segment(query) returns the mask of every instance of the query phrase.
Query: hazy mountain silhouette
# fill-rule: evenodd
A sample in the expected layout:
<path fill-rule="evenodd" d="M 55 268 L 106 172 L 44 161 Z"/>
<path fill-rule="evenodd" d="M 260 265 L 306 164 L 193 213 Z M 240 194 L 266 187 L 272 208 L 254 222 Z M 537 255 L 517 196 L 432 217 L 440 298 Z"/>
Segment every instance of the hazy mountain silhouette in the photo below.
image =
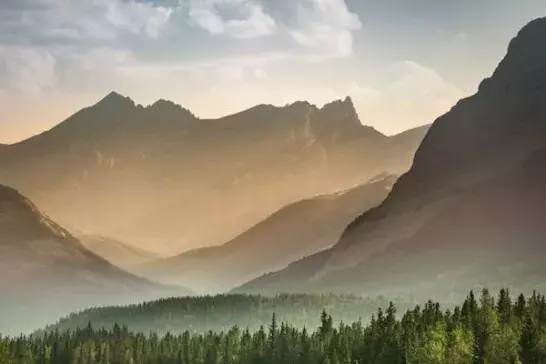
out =
<path fill-rule="evenodd" d="M 81 110 L 49 131 L 0 150 L 0 182 L 15 187 L 31 198 L 59 223 L 68 228 L 127 242 L 145 249 L 171 254 L 178 254 L 188 249 L 222 243 L 231 239 L 286 205 L 303 199 L 344 189 L 357 185 L 382 172 L 401 174 L 409 168 L 414 152 L 428 127 L 424 127 L 390 138 L 369 127 L 362 126 L 350 99 L 340 100 L 319 108 L 306 102 L 298 102 L 282 107 L 260 105 L 237 114 L 214 120 L 199 120 L 191 112 L 172 102 L 161 100 L 147 107 L 137 105 L 130 99 L 113 92 L 95 105 Z"/>
<path fill-rule="evenodd" d="M 158 259 L 159 257 L 153 253 L 137 248 L 123 242 L 105 237 L 92 235 L 82 235 L 77 237 L 85 247 L 115 265 L 122 268 L 130 271 L 131 269 L 140 264 Z"/>
<path fill-rule="evenodd" d="M 11 188 L 0 185 L 0 292 L 0 305 L 1 309 L 0 324 L 4 332 L 11 332 L 26 325 L 31 329 L 38 319 L 46 322 L 69 310 L 80 309 L 93 305 L 120 302 L 130 302 L 135 299 L 155 298 L 158 294 L 189 293 L 188 290 L 164 287 L 123 271 L 87 249 L 66 230 L 58 225 L 45 215 L 29 200 Z M 39 309 L 47 305 L 47 313 Z"/>
<path fill-rule="evenodd" d="M 364 211 L 376 206 L 385 198 L 396 180 L 395 176 L 381 175 L 360 186 L 334 194 L 321 196 L 294 203 L 280 210 L 234 239 L 220 246 L 203 248 L 185 253 L 173 258 L 162 259 L 143 266 L 136 272 L 161 282 L 178 283 L 203 293 L 223 292 L 267 272 L 283 268 L 290 262 L 329 247 L 338 240 L 347 224 Z"/>
<path fill-rule="evenodd" d="M 482 82 L 476 94 L 461 101 L 446 114 L 436 120 L 418 150 L 410 171 L 399 179 L 389 197 L 378 207 L 364 214 L 348 227 L 339 243 L 332 248 L 294 263 L 285 270 L 265 276 L 238 289 L 249 292 L 307 291 L 349 291 L 368 294 L 396 292 L 440 296 L 453 292 L 464 292 L 474 285 L 514 285 L 518 291 L 532 288 L 543 289 L 546 276 L 544 240 L 546 229 L 543 219 L 546 213 L 546 79 L 546 17 L 529 23 L 510 44 L 507 54 L 491 77 Z"/>

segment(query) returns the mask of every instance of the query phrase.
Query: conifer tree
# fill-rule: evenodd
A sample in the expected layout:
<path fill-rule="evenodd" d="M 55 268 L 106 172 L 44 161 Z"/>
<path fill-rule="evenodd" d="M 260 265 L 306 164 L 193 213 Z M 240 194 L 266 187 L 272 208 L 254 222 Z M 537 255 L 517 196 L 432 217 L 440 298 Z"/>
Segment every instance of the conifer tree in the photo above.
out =
<path fill-rule="evenodd" d="M 540 334 L 533 319 L 531 312 L 527 311 L 525 315 L 524 322 L 519 343 L 520 345 L 520 354 L 521 360 L 523 364 L 535 364 L 539 363 L 540 353 L 540 348 L 539 344 L 541 339 Z"/>
<path fill-rule="evenodd" d="M 14 364 L 14 359 L 9 349 L 8 342 L 5 340 L 0 336 L 0 364 Z"/>

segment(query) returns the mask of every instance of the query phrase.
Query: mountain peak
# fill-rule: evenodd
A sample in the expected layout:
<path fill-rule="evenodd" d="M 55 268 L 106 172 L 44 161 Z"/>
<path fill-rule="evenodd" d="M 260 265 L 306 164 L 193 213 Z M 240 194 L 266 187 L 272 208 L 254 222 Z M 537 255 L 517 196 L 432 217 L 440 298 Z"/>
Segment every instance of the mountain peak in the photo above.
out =
<path fill-rule="evenodd" d="M 164 99 L 158 99 L 157 101 L 153 103 L 150 107 L 162 107 L 160 106 L 174 107 L 181 108 L 181 106 L 180 105 L 175 103 L 172 101 Z"/>
<path fill-rule="evenodd" d="M 189 110 L 178 104 L 172 101 L 164 99 L 159 99 L 151 105 L 146 108 L 154 111 L 167 112 L 170 114 L 181 113 L 191 117 L 195 118 L 194 114 Z"/>
<path fill-rule="evenodd" d="M 341 112 L 345 114 L 345 116 L 354 118 L 358 119 L 357 112 L 352 100 L 348 95 L 345 99 L 338 99 L 324 105 L 321 109 L 322 111 L 326 111 L 338 113 Z"/>
<path fill-rule="evenodd" d="M 544 46 L 544 39 L 546 39 L 546 18 L 540 18 L 532 21 L 519 31 L 516 37 L 511 40 L 506 55 L 491 77 L 484 80 L 480 85 L 480 91 L 497 89 L 498 90 L 508 91 L 518 88 L 528 88 L 530 84 L 540 84 L 544 82 L 544 78 L 546 65 L 546 49 Z"/>
<path fill-rule="evenodd" d="M 346 98 L 341 102 L 343 103 L 350 106 L 354 107 L 354 104 L 352 98 L 350 96 L 346 96 Z"/>
<path fill-rule="evenodd" d="M 326 104 L 318 111 L 323 115 L 331 121 L 335 121 L 340 120 L 347 124 L 351 124 L 360 127 L 362 126 L 358 114 L 350 96 L 343 99 L 339 99 Z"/>
<path fill-rule="evenodd" d="M 134 101 L 130 98 L 122 95 L 114 91 L 112 91 L 106 96 L 97 103 L 97 105 L 120 105 L 134 107 L 136 106 Z"/>
<path fill-rule="evenodd" d="M 16 190 L 10 187 L 3 185 L 0 184 L 0 204 L 1 204 L 8 201 L 10 202 L 19 201 L 23 201 L 24 199 L 22 195 Z"/>
<path fill-rule="evenodd" d="M 48 218 L 28 199 L 16 190 L 10 187 L 0 184 L 0 215 L 9 217 L 0 221 L 1 228 L 10 233 L 12 238 L 16 236 L 20 237 L 24 235 L 29 236 L 28 234 L 52 234 L 55 236 L 63 238 L 70 237 L 70 234 Z M 17 232 L 18 235 L 13 235 Z"/>

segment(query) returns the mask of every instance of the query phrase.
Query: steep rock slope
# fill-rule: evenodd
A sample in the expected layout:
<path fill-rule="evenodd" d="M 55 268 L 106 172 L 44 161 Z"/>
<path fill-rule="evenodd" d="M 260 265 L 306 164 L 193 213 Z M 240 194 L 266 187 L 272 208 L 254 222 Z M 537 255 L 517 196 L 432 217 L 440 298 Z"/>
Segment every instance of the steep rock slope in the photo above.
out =
<path fill-rule="evenodd" d="M 348 227 L 339 243 L 331 249 L 294 263 L 285 270 L 248 283 L 238 290 L 255 292 L 298 291 L 349 291 L 368 294 L 377 293 L 402 292 L 426 295 L 443 295 L 465 291 L 474 285 L 516 285 L 518 290 L 529 289 L 543 285 L 546 270 L 542 262 L 546 257 L 544 214 L 546 210 L 546 183 L 544 170 L 546 141 L 546 19 L 538 19 L 527 25 L 510 44 L 507 55 L 491 77 L 482 82 L 476 94 L 459 102 L 453 109 L 435 121 L 418 150 L 410 171 L 401 177 L 384 203 L 360 217 Z"/>
<path fill-rule="evenodd" d="M 376 174 L 384 172 L 400 174 L 409 168 L 415 150 L 427 128 L 418 129 L 409 140 L 385 136 L 369 127 L 362 126 L 350 99 L 337 101 L 320 108 L 305 102 L 299 102 L 282 107 L 260 105 L 240 113 L 215 120 L 199 120 L 187 110 L 170 102 L 161 100 L 148 107 L 137 105 L 128 98 L 112 93 L 96 104 L 78 112 L 51 130 L 0 151 L 0 182 L 15 187 L 31 198 L 58 222 L 69 229 L 129 242 L 141 248 L 167 254 L 179 254 L 187 249 L 220 244 L 233 238 L 286 205 L 303 199 L 344 189 L 362 183 Z"/>
<path fill-rule="evenodd" d="M 208 293 L 225 291 L 270 271 L 282 269 L 290 262 L 329 247 L 338 240 L 347 224 L 364 211 L 376 206 L 385 198 L 396 180 L 395 176 L 381 175 L 360 186 L 334 194 L 320 196 L 295 203 L 280 210 L 236 238 L 220 246 L 204 248 L 188 252 L 173 258 L 163 259 L 146 264 L 136 271 L 143 275 L 161 282 L 179 283 L 189 287 L 198 292 Z"/>

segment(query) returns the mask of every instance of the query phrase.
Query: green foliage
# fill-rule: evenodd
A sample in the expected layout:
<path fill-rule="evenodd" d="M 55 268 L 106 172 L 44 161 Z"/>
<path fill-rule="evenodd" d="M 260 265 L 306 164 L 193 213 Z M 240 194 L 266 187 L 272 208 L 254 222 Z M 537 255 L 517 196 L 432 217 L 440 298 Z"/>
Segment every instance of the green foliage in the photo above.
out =
<path fill-rule="evenodd" d="M 274 312 L 278 322 L 288 322 L 293 326 L 299 328 L 317 329 L 320 323 L 316 319 L 324 309 L 338 321 L 351 322 L 363 318 L 368 318 L 379 307 L 385 307 L 389 302 L 381 298 L 372 299 L 351 295 L 328 295 L 284 294 L 273 297 L 234 294 L 210 296 L 170 298 L 141 304 L 122 307 L 99 307 L 72 314 L 47 329 L 47 331 L 84 329 L 90 323 L 96 328 L 111 328 L 115 323 L 128 326 L 132 331 L 147 332 L 155 332 L 162 335 L 168 332 L 175 334 L 187 331 L 201 333 L 205 333 L 211 330 L 216 332 L 228 330 L 234 325 L 256 331 L 262 326 L 268 327 Z M 397 302 L 398 306 L 406 309 L 412 307 L 415 303 L 407 302 Z"/>
<path fill-rule="evenodd" d="M 0 337 L 0 364 L 12 364 L 14 363 L 14 359 L 11 353 L 8 341 Z"/>
<path fill-rule="evenodd" d="M 463 364 L 472 362 L 474 355 L 474 337 L 472 332 L 463 328 L 460 323 L 449 333 L 449 339 L 446 357 L 446 363 L 453 364 Z"/>
<path fill-rule="evenodd" d="M 316 317 L 317 329 L 312 332 L 278 320 L 278 315 L 272 315 L 266 328 L 262 326 L 255 330 L 240 329 L 237 325 L 226 331 L 191 332 L 187 330 L 179 334 L 164 333 L 161 337 L 156 333 L 145 334 L 131 331 L 125 326 L 115 324 L 109 329 L 90 326 L 64 331 L 57 330 L 27 337 L 0 339 L 0 364 L 285 364 L 481 364 L 546 364 L 546 325 L 542 316 L 546 310 L 544 296 L 533 294 L 531 298 L 520 297 L 513 303 L 506 291 L 502 291 L 496 300 L 485 289 L 478 301 L 472 292 L 461 306 L 451 310 L 442 311 L 439 304 L 429 301 L 422 308 L 418 306 L 408 311 L 398 320 L 396 306 L 391 303 L 386 310 L 378 309 L 366 326 L 360 320 L 349 325 L 342 322 L 334 326 L 332 317 L 325 309 Z"/>

